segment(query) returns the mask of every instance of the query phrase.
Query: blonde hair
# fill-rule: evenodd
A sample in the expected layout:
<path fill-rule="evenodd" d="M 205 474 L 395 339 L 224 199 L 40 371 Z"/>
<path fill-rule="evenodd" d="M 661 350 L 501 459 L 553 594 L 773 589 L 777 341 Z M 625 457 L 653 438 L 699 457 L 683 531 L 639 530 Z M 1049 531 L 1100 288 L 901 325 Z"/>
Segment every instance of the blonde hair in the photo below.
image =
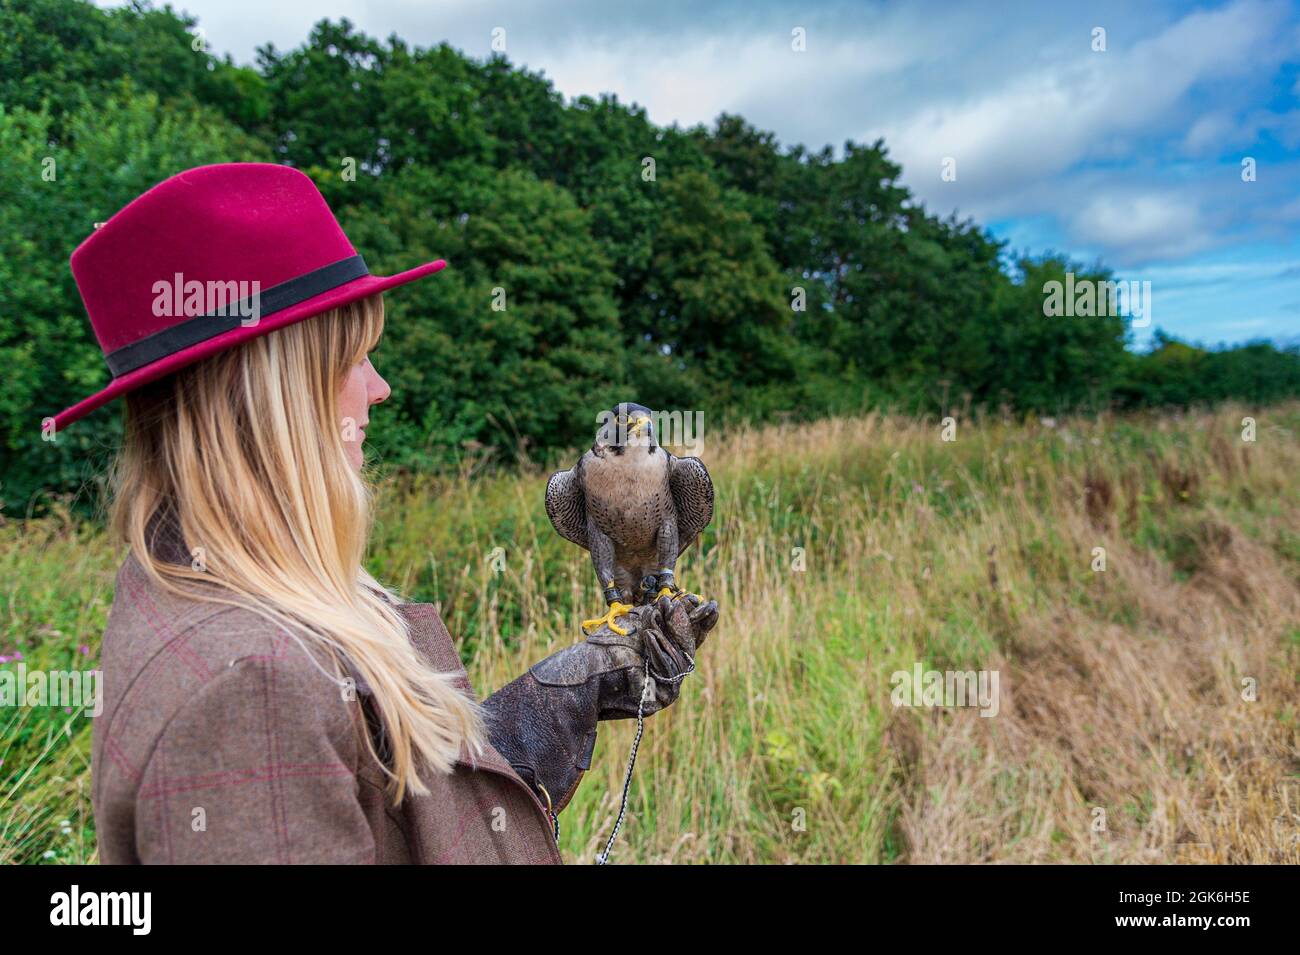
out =
<path fill-rule="evenodd" d="M 371 488 L 347 461 L 337 402 L 346 375 L 377 343 L 383 328 L 383 297 L 376 295 L 271 332 L 201 361 L 128 396 L 125 439 L 113 472 L 112 529 L 162 587 L 191 596 L 248 607 L 326 651 L 338 665 L 344 657 L 370 686 L 383 722 L 387 753 L 381 758 L 367 732 L 370 750 L 388 774 L 394 804 L 408 791 L 421 796 L 429 791 L 418 775 L 422 766 L 450 773 L 462 743 L 481 753 L 483 732 L 479 708 L 447 675 L 431 668 L 414 648 L 396 597 L 361 567 L 371 527 Z M 159 558 L 152 538 L 162 515 L 173 521 L 188 548 L 202 548 L 202 569 Z"/>

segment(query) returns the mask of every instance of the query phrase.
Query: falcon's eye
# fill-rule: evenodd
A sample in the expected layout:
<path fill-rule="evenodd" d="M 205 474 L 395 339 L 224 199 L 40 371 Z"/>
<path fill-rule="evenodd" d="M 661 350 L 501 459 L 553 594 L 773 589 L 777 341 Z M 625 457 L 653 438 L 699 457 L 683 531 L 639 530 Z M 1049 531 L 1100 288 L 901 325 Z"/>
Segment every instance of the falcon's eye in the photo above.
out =
<path fill-rule="evenodd" d="M 618 415 L 616 418 L 616 423 L 624 425 L 629 423 L 629 416 L 625 415 Z"/>

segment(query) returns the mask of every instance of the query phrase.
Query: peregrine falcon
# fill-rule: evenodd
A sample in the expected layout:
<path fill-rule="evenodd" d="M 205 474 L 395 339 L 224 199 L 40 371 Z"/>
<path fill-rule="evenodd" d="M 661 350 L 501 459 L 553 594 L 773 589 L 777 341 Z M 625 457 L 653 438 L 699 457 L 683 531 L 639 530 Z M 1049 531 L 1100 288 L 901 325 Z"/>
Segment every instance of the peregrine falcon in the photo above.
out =
<path fill-rule="evenodd" d="M 605 623 L 618 634 L 627 633 L 614 620 L 633 606 L 663 594 L 682 595 L 675 583 L 674 570 L 678 557 L 712 520 L 714 493 L 710 475 L 700 458 L 675 456 L 656 444 L 652 411 L 637 403 L 622 403 L 607 414 L 592 446 L 573 468 L 552 474 L 546 488 L 546 510 L 553 525 L 562 537 L 589 550 L 608 608 L 606 616 L 582 623 L 588 633 Z"/>

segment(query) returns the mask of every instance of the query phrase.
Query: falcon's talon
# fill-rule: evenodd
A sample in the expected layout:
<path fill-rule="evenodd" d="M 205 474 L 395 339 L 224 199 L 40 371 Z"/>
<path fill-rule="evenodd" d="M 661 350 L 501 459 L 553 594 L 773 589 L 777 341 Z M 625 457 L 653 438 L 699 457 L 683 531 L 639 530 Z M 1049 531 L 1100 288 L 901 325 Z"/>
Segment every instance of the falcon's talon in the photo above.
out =
<path fill-rule="evenodd" d="M 633 609 L 633 605 L 615 601 L 609 605 L 607 613 L 602 617 L 582 622 L 581 626 L 584 632 L 589 634 L 600 628 L 604 624 L 613 632 L 621 636 L 626 636 L 630 631 L 616 624 L 616 617 L 627 614 Z"/>
<path fill-rule="evenodd" d="M 665 596 L 671 596 L 675 597 L 676 594 L 680 594 L 680 591 L 674 591 L 673 588 L 665 586 L 657 593 L 655 599 L 657 600 Z"/>

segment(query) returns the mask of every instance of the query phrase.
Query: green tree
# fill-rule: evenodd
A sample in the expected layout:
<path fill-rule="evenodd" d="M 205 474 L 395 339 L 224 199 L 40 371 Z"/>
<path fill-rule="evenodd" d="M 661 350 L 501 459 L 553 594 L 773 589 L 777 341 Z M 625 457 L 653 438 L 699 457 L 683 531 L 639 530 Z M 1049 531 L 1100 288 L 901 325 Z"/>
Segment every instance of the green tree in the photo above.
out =
<path fill-rule="evenodd" d="M 356 243 L 375 252 L 373 267 L 391 270 L 446 257 L 449 269 L 390 295 L 385 341 L 375 359 L 392 383 L 398 427 L 384 430 L 380 447 L 393 462 L 426 463 L 454 455 L 465 441 L 496 446 L 508 456 L 570 445 L 590 437 L 596 411 L 624 398 L 628 380 L 612 289 L 615 278 L 590 231 L 590 218 L 563 189 L 519 171 L 450 167 L 445 173 L 418 167 L 389 182 L 382 210 L 350 206 L 342 217 Z"/>
<path fill-rule="evenodd" d="M 311 175 L 377 273 L 445 256 L 452 268 L 390 296 L 387 340 L 377 359 L 395 387 L 391 417 L 373 437 L 388 464 L 436 468 L 471 442 L 533 457 L 589 439 L 594 411 L 627 398 L 670 409 L 706 410 L 714 418 L 813 415 L 885 402 L 932 411 L 944 398 L 1033 410 L 1198 403 L 1234 398 L 1260 403 L 1300 394 L 1300 350 L 1261 343 L 1209 349 L 1161 335 L 1145 355 L 1129 352 L 1124 318 L 1046 315 L 1045 282 L 1110 277 L 1105 267 L 1083 268 L 1058 255 L 1004 257 L 1004 247 L 975 222 L 937 218 L 913 198 L 883 143 L 789 148 L 734 114 L 687 130 L 654 126 L 643 109 L 609 94 L 566 101 L 547 78 L 496 55 L 479 62 L 444 44 L 428 48 L 366 36 L 346 20 L 321 20 L 292 51 L 263 47 L 253 68 L 209 54 L 195 19 L 142 1 L 103 10 L 84 0 L 5 0 L 0 10 L 0 246 L 0 357 L 10 374 L 0 404 L 0 507 L 10 512 L 78 488 L 116 438 L 118 410 L 101 411 L 52 443 L 41 440 L 40 419 L 102 387 L 108 377 L 68 269 L 68 256 L 93 226 L 155 183 L 185 168 L 221 160 L 279 160 Z"/>

